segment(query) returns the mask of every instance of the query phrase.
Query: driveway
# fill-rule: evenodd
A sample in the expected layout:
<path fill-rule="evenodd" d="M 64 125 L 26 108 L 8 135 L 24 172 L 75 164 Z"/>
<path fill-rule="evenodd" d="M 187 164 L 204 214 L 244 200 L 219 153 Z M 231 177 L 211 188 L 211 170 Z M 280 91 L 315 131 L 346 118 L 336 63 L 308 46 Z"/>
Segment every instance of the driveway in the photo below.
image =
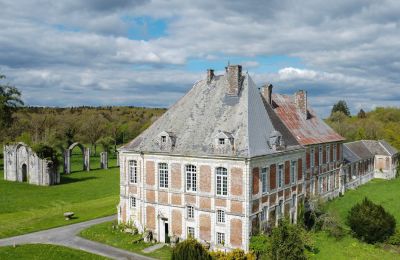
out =
<path fill-rule="evenodd" d="M 27 234 L 3 239 L 0 239 L 0 246 L 4 246 L 26 244 L 54 244 L 82 250 L 110 258 L 115 259 L 128 259 L 149 260 L 154 258 L 146 257 L 138 254 L 89 240 L 84 239 L 78 236 L 80 231 L 91 226 L 116 219 L 116 215 L 107 217 L 95 219 L 88 221 L 42 231 Z"/>

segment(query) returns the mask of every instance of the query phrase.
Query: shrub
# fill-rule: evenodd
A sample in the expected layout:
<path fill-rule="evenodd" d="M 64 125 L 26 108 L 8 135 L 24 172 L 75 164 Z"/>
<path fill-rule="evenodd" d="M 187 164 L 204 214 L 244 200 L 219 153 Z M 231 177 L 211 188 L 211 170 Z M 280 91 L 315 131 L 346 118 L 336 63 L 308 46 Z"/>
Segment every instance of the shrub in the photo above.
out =
<path fill-rule="evenodd" d="M 211 260 L 211 257 L 207 250 L 196 240 L 192 238 L 189 238 L 177 244 L 175 248 L 172 250 L 172 254 L 171 259 L 174 260 L 199 259 L 200 260 Z"/>
<path fill-rule="evenodd" d="M 319 217 L 321 224 L 321 229 L 328 232 L 329 236 L 336 238 L 338 240 L 342 239 L 344 236 L 345 235 L 343 227 L 341 226 L 337 220 L 337 218 L 332 215 L 327 213 Z"/>
<path fill-rule="evenodd" d="M 356 237 L 368 243 L 382 242 L 392 235 L 393 235 L 395 231 L 396 223 L 394 217 L 390 213 L 386 212 L 384 208 L 380 205 L 375 204 L 371 201 L 366 198 L 362 202 L 357 204 L 351 208 L 347 218 L 347 222 L 354 233 Z"/>
<path fill-rule="evenodd" d="M 398 230 L 396 230 L 394 234 L 387 239 L 386 243 L 393 245 L 400 245 L 400 231 Z"/>
<path fill-rule="evenodd" d="M 264 256 L 264 258 L 269 254 L 271 247 L 271 245 L 269 237 L 263 234 L 260 235 L 252 236 L 250 240 L 250 244 L 249 246 L 250 250 L 254 252 L 258 259 L 263 259 Z"/>
<path fill-rule="evenodd" d="M 41 143 L 39 143 L 32 146 L 32 150 L 36 153 L 39 158 L 43 159 L 47 159 L 53 162 L 55 167 L 57 168 L 59 164 L 58 155 L 59 157 L 59 155 L 56 150 L 52 147 L 48 145 Z"/>
<path fill-rule="evenodd" d="M 252 253 L 251 252 L 246 254 L 243 250 L 239 249 L 235 249 L 229 252 L 217 251 L 215 251 L 211 252 L 212 259 L 221 260 L 253 260 L 257 259 L 255 255 Z"/>
<path fill-rule="evenodd" d="M 287 220 L 280 220 L 278 227 L 274 228 L 272 232 L 271 241 L 271 251 L 270 255 L 271 259 L 285 259 L 289 260 L 294 259 L 299 260 L 307 258 L 305 252 L 305 244 L 303 238 L 303 230 L 298 226 L 289 224 Z"/>

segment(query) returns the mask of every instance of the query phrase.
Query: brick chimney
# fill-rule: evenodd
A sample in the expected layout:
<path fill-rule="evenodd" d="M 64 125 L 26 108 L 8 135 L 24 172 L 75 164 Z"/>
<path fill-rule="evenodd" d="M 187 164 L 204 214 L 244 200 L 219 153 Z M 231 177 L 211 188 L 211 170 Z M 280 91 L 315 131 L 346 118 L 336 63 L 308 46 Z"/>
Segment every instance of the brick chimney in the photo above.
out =
<path fill-rule="evenodd" d="M 227 77 L 228 85 L 227 94 L 230 95 L 238 96 L 240 92 L 241 88 L 242 80 L 242 73 L 241 75 L 242 70 L 242 66 L 240 65 L 228 65 L 227 70 L 226 68 L 227 73 Z"/>
<path fill-rule="evenodd" d="M 214 70 L 212 69 L 208 69 L 207 72 L 207 83 L 210 83 L 214 77 Z"/>
<path fill-rule="evenodd" d="M 261 89 L 261 93 L 264 98 L 268 103 L 269 104 L 271 105 L 272 103 L 272 91 L 273 85 L 271 84 L 265 84 Z"/>
<path fill-rule="evenodd" d="M 300 90 L 296 92 L 294 96 L 295 100 L 296 107 L 297 107 L 305 117 L 307 120 L 307 92 L 303 90 Z"/>

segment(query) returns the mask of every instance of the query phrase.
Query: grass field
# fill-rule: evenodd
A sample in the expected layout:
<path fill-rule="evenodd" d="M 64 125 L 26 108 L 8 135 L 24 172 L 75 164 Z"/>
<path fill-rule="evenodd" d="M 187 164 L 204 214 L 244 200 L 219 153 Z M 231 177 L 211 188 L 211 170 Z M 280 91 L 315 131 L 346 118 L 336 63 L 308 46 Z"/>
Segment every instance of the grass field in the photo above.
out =
<path fill-rule="evenodd" d="M 400 259 L 400 255 L 393 250 L 386 250 L 381 247 L 361 242 L 350 235 L 350 228 L 345 224 L 347 214 L 353 205 L 359 202 L 366 196 L 374 202 L 382 205 L 388 211 L 395 216 L 399 228 L 400 226 L 400 204 L 398 200 L 400 196 L 400 179 L 389 180 L 382 180 L 376 179 L 360 187 L 356 190 L 346 191 L 345 196 L 337 198 L 327 203 L 328 211 L 337 216 L 339 220 L 345 228 L 348 233 L 342 240 L 338 241 L 323 232 L 319 232 L 314 235 L 315 242 L 319 252 L 313 256 L 313 259 Z"/>
<path fill-rule="evenodd" d="M 112 229 L 113 222 L 105 222 L 88 228 L 80 232 L 80 236 L 84 237 L 84 238 L 102 243 L 127 250 L 144 255 L 156 258 L 157 259 L 170 259 L 171 255 L 171 248 L 167 246 L 148 254 L 143 253 L 142 250 L 152 245 L 151 243 L 145 243 L 142 241 L 136 243 L 132 243 L 142 236 L 140 235 L 135 235 L 124 233 L 120 231 Z"/>
<path fill-rule="evenodd" d="M 4 247 L 0 247 L 0 259 L 18 259 L 25 260 L 23 259 L 44 260 L 61 260 L 63 259 L 68 260 L 72 259 L 76 260 L 83 259 L 91 260 L 95 260 L 108 259 L 103 257 L 82 251 L 60 246 L 44 244 L 29 244 L 25 245 L 17 246 L 15 248 L 11 246 Z"/>
<path fill-rule="evenodd" d="M 12 236 L 69 224 L 83 221 L 95 218 L 116 214 L 116 208 L 119 198 L 119 169 L 115 167 L 108 170 L 99 170 L 99 157 L 91 158 L 91 172 L 82 172 L 82 158 L 80 154 L 75 154 L 71 157 L 73 174 L 61 176 L 61 184 L 48 187 L 44 187 L 15 182 L 3 181 L 3 172 L 1 169 L 0 176 L 0 238 Z M 69 221 L 64 220 L 63 213 L 67 211 L 71 211 L 75 212 L 75 218 Z M 115 159 L 110 159 L 110 166 L 115 165 Z"/>

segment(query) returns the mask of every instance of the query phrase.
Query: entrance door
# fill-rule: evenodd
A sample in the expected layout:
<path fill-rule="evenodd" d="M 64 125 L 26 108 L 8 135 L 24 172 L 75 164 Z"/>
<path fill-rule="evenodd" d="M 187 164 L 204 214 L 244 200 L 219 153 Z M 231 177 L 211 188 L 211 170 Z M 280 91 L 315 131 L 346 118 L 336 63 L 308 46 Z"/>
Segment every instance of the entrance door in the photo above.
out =
<path fill-rule="evenodd" d="M 163 218 L 161 219 L 160 220 L 160 230 L 159 235 L 161 244 L 162 243 L 167 243 L 169 242 L 169 238 L 168 236 L 169 230 L 168 219 L 164 218 Z"/>
<path fill-rule="evenodd" d="M 27 166 L 24 162 L 24 164 L 22 164 L 22 180 L 23 182 L 27 182 L 28 181 L 27 174 Z"/>

